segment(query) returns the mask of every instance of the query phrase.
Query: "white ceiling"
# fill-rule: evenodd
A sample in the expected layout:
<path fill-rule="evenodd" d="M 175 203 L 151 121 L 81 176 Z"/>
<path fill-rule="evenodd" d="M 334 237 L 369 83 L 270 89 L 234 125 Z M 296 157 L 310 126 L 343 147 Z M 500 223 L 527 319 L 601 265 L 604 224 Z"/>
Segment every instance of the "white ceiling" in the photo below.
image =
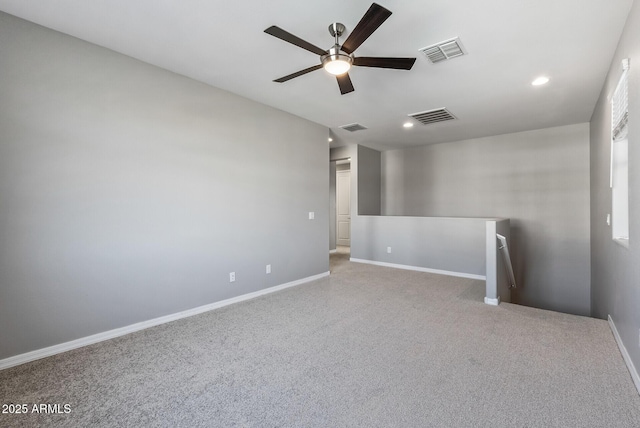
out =
<path fill-rule="evenodd" d="M 633 0 L 378 0 L 394 14 L 355 51 L 356 56 L 380 56 L 419 57 L 411 71 L 354 67 L 350 73 L 356 92 L 341 96 L 335 79 L 322 69 L 279 85 L 274 79 L 319 63 L 318 56 L 262 32 L 274 24 L 320 47 L 329 48 L 334 43 L 326 28 L 335 20 L 347 26 L 347 36 L 371 4 L 371 0 L 271 0 L 91 0 L 0 0 L 0 10 L 17 16 L 325 125 L 336 136 L 333 146 L 356 142 L 380 150 L 466 139 L 589 121 Z M 459 36 L 469 55 L 433 65 L 417 49 Z M 418 123 L 411 129 L 402 128 L 408 114 L 446 106 L 459 120 L 427 126 Z M 370 129 L 351 133 L 338 126 L 357 122 Z M 549 75 L 551 82 L 540 88 L 529 84 L 538 75 Z"/>

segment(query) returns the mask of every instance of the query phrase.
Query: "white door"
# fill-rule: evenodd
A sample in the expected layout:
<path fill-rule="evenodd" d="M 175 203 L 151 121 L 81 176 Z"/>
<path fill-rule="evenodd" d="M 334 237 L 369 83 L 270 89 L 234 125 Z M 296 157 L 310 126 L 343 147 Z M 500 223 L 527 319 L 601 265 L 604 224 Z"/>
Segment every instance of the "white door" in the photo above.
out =
<path fill-rule="evenodd" d="M 336 217 L 337 221 L 337 246 L 350 246 L 350 171 L 346 171 L 338 171 L 336 179 L 336 207 L 337 213 Z"/>

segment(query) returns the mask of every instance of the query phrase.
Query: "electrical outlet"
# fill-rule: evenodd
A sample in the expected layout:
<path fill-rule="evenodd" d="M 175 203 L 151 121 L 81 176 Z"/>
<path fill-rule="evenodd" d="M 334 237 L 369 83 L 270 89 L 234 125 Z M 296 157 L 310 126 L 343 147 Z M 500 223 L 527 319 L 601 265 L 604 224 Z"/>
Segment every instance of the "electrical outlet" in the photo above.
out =
<path fill-rule="evenodd" d="M 272 265 L 268 264 L 266 266 L 266 274 L 270 274 L 271 272 L 271 266 Z"/>
<path fill-rule="evenodd" d="M 229 275 L 229 281 L 231 282 L 235 282 L 236 279 L 235 272 L 231 272 Z"/>
<path fill-rule="evenodd" d="M 314 220 L 315 216 L 315 213 L 313 212 L 309 212 L 309 220 Z"/>
<path fill-rule="evenodd" d="M 387 247 L 387 253 L 391 254 L 389 253 L 393 252 L 391 251 L 391 247 Z"/>

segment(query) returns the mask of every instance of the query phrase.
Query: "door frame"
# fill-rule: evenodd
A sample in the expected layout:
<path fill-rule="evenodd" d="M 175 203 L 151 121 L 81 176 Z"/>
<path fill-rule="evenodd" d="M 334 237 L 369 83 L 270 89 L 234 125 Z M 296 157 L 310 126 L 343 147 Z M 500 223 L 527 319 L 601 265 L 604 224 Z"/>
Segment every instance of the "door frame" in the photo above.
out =
<path fill-rule="evenodd" d="M 339 170 L 341 171 L 336 170 L 336 200 L 335 209 L 336 225 L 335 229 L 336 237 L 336 246 L 351 246 L 351 174 L 350 163 L 348 160 L 340 164 L 349 164 L 349 169 Z M 347 176 L 348 196 L 347 200 L 349 206 L 348 223 L 349 233 L 348 244 L 345 243 L 345 238 L 341 243 L 339 234 L 340 228 L 340 224 L 345 222 L 340 217 L 339 208 L 340 192 L 339 179 L 340 175 Z"/>

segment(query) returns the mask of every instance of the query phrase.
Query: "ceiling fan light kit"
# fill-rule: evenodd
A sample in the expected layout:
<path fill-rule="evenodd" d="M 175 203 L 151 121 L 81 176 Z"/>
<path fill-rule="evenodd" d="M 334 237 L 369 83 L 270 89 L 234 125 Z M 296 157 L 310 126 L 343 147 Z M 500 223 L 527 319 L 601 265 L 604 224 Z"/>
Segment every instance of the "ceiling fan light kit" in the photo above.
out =
<path fill-rule="evenodd" d="M 416 58 L 363 57 L 355 57 L 353 53 L 392 13 L 378 4 L 373 3 L 342 45 L 339 42 L 339 37 L 345 32 L 345 26 L 341 23 L 334 23 L 328 26 L 329 32 L 335 39 L 335 45 L 326 51 L 276 26 L 272 26 L 263 31 L 266 33 L 316 54 L 320 57 L 320 64 L 274 80 L 274 82 L 282 83 L 316 70 L 323 68 L 329 73 L 336 76 L 338 85 L 342 95 L 353 92 L 354 88 L 348 73 L 352 66 L 359 66 L 379 68 L 410 70 L 415 62 Z"/>
<path fill-rule="evenodd" d="M 349 56 L 344 59 L 338 58 L 323 60 L 323 66 L 326 71 L 331 74 L 336 76 L 341 75 L 349 71 L 352 61 L 349 60 Z"/>

